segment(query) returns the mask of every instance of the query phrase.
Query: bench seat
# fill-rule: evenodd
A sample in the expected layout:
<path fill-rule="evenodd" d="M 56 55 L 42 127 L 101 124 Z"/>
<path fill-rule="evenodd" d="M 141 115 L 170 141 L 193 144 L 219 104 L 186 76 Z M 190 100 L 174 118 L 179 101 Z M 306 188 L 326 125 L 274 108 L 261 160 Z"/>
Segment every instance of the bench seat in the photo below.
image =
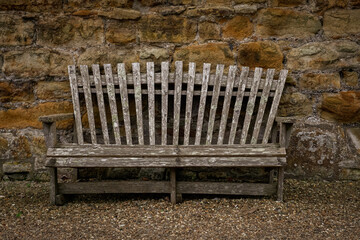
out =
<path fill-rule="evenodd" d="M 47 167 L 243 167 L 250 166 L 254 167 L 258 166 L 267 167 L 279 167 L 285 165 L 286 161 L 286 150 L 277 144 L 251 145 L 236 145 L 192 146 L 173 146 L 169 145 L 165 146 L 152 146 L 148 145 L 142 146 L 113 146 L 109 145 L 105 146 L 84 145 L 80 146 L 67 144 L 48 149 L 47 156 Z"/>

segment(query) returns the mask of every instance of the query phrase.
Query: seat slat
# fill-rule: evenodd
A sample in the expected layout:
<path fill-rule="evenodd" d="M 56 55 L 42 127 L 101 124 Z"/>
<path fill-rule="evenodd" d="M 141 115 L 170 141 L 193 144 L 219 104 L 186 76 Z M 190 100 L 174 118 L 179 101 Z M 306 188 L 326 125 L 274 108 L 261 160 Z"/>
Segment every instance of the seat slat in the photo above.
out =
<path fill-rule="evenodd" d="M 274 121 L 278 107 L 285 83 L 288 70 L 282 70 L 280 71 L 279 80 L 279 84 L 278 84 L 270 111 L 268 120 L 266 126 L 262 143 L 266 143 L 268 142 L 272 126 L 273 126 Z"/>
<path fill-rule="evenodd" d="M 205 110 L 206 99 L 208 86 L 208 83 L 210 75 L 210 70 L 211 64 L 207 63 L 204 63 L 203 66 L 203 79 L 202 83 L 200 99 L 199 104 L 198 114 L 196 132 L 195 141 L 195 145 L 199 145 L 200 143 L 202 130 L 204 114 Z"/>
<path fill-rule="evenodd" d="M 71 89 L 72 96 L 73 110 L 74 108 L 75 125 L 77 138 L 78 144 L 84 144 L 83 134 L 81 116 L 79 99 L 78 86 L 78 81 L 76 75 L 76 67 L 73 65 L 69 65 L 68 68 L 69 77 Z"/>
<path fill-rule="evenodd" d="M 227 124 L 229 108 L 230 108 L 231 99 L 234 82 L 237 68 L 236 66 L 230 66 L 228 76 L 226 89 L 225 93 L 225 97 L 224 99 L 222 112 L 220 124 L 218 139 L 217 143 L 218 145 L 223 144 L 224 136 Z"/>
<path fill-rule="evenodd" d="M 238 89 L 236 92 L 236 97 L 232 122 L 231 127 L 229 138 L 229 144 L 234 144 L 235 137 L 241 111 L 242 106 L 243 98 L 245 94 L 245 88 L 247 83 L 246 82 L 248 78 L 249 68 L 247 67 L 242 67 L 242 69 L 239 82 Z"/>
<path fill-rule="evenodd" d="M 285 148 L 280 148 L 279 145 L 267 145 L 252 147 L 239 147 L 242 145 L 215 145 L 211 146 L 197 145 L 181 146 L 169 145 L 165 147 L 161 146 L 156 147 L 147 145 L 119 146 L 114 147 L 110 145 L 106 146 L 99 146 L 83 145 L 82 147 L 74 146 L 69 146 L 65 148 L 49 148 L 47 154 L 48 157 L 119 157 L 159 157 L 176 156 L 183 157 L 190 156 L 194 157 L 197 156 L 202 157 L 209 156 L 236 156 L 249 157 L 253 156 L 274 157 L 281 157 L 286 155 Z"/>
<path fill-rule="evenodd" d="M 121 103 L 122 107 L 124 122 L 126 138 L 127 145 L 131 145 L 132 143 L 131 124 L 129 110 L 129 103 L 128 96 L 127 83 L 125 65 L 124 63 L 119 63 L 117 66 L 118 77 L 119 83 L 119 91 L 121 99 Z"/>
<path fill-rule="evenodd" d="M 169 63 L 167 62 L 162 62 L 161 65 L 161 83 L 162 103 L 162 111 L 161 109 L 162 115 L 162 119 L 161 144 L 166 146 L 167 142 L 167 126 L 168 106 L 168 87 L 169 67 Z"/>
<path fill-rule="evenodd" d="M 147 80 L 148 96 L 148 100 L 149 120 L 149 135 L 150 145 L 155 145 L 155 103 L 154 84 L 154 63 L 152 62 L 148 62 L 147 65 Z"/>
<path fill-rule="evenodd" d="M 262 72 L 262 68 L 255 68 L 254 78 L 253 81 L 252 85 L 249 99 L 247 104 L 246 113 L 245 117 L 242 131 L 241 135 L 240 144 L 245 144 L 246 142 L 247 137 L 250 124 L 254 109 L 255 105 L 256 97 L 256 93 L 257 93 L 260 80 Z"/>
<path fill-rule="evenodd" d="M 194 90 L 194 82 L 195 76 L 196 64 L 190 61 L 189 66 L 189 76 L 187 84 L 186 99 L 186 106 L 184 134 L 184 145 L 189 145 L 190 132 L 192 116 L 192 106 Z"/>
<path fill-rule="evenodd" d="M 222 76 L 223 76 L 224 65 L 217 65 L 215 81 L 215 85 L 213 89 L 212 98 L 210 109 L 210 113 L 208 123 L 208 128 L 207 132 L 206 145 L 210 145 L 212 140 L 214 123 L 215 122 L 215 118 L 218 102 L 221 85 Z"/>
<path fill-rule="evenodd" d="M 120 133 L 118 116 L 116 100 L 115 93 L 114 82 L 112 72 L 111 64 L 104 64 L 104 67 L 107 84 L 107 90 L 109 101 L 110 108 L 111 112 L 111 115 L 113 130 L 116 144 L 119 145 L 121 144 Z"/>
<path fill-rule="evenodd" d="M 140 145 L 144 145 L 144 138 L 143 123 L 142 104 L 141 84 L 140 77 L 140 64 L 138 63 L 132 63 L 133 75 L 134 82 L 135 100 L 136 111 L 137 121 L 138 141 Z"/>
<path fill-rule="evenodd" d="M 175 64 L 176 71 L 174 93 L 174 114 L 173 135 L 173 145 L 178 145 L 179 143 L 179 132 L 180 120 L 181 100 L 181 90 L 182 86 L 183 66 L 183 62 L 181 61 L 176 61 Z"/>
<path fill-rule="evenodd" d="M 94 79 L 96 89 L 96 93 L 99 111 L 100 118 L 102 131 L 105 145 L 110 143 L 108 129 L 106 115 L 105 109 L 104 98 L 101 84 L 100 73 L 100 69 L 98 64 L 94 64 L 93 66 L 92 64 L 92 68 Z"/>
<path fill-rule="evenodd" d="M 73 157 L 48 158 L 47 167 L 125 167 L 278 167 L 284 166 L 284 158 L 274 157 L 245 157 L 237 156 L 235 157 L 223 156 L 217 157 L 167 157 L 161 158 L 125 157 L 87 157 L 86 159 Z"/>
<path fill-rule="evenodd" d="M 85 101 L 87 111 L 87 115 L 90 131 L 92 145 L 97 143 L 96 134 L 95 123 L 93 109 L 93 105 L 91 93 L 90 89 L 89 76 L 88 66 L 86 65 L 81 65 L 80 68 L 82 79 L 84 91 Z"/>
<path fill-rule="evenodd" d="M 263 118 L 268 99 L 269 94 L 272 83 L 273 78 L 275 71 L 275 69 L 268 69 L 267 72 L 265 84 L 260 101 L 260 102 L 256 119 L 254 129 L 251 140 L 251 144 L 256 144 L 258 139 L 259 134 L 261 125 L 263 121 Z"/>

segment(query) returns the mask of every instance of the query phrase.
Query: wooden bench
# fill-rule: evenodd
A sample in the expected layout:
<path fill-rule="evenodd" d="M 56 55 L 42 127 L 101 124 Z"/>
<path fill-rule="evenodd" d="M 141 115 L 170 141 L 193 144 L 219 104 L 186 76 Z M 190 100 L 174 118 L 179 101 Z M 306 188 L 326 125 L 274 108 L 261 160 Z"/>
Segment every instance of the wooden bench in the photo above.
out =
<path fill-rule="evenodd" d="M 283 90 L 288 70 L 282 70 L 274 81 L 275 69 L 268 69 L 265 74 L 262 68 L 256 68 L 252 73 L 247 66 L 239 69 L 235 66 L 229 66 L 228 73 L 224 73 L 224 65 L 217 65 L 215 74 L 211 74 L 211 65 L 204 62 L 202 72 L 196 73 L 196 63 L 189 63 L 184 72 L 183 63 L 178 61 L 174 65 L 175 73 L 170 73 L 169 62 L 162 62 L 160 72 L 155 74 L 154 63 L 148 62 L 146 66 L 146 73 L 140 73 L 140 63 L 132 63 L 132 74 L 127 74 L 123 63 L 117 64 L 117 74 L 113 74 L 111 64 L 104 64 L 103 75 L 98 65 L 92 65 L 91 76 L 87 66 L 82 65 L 78 75 L 75 66 L 68 66 L 74 113 L 53 115 L 40 117 L 43 127 L 48 149 L 46 166 L 50 169 L 51 182 L 50 195 L 52 204 L 62 204 L 64 195 L 88 193 L 170 193 L 172 203 L 181 200 L 181 194 L 210 194 L 271 195 L 276 194 L 279 201 L 283 200 L 283 189 L 284 167 L 286 163 L 286 144 L 289 137 L 292 121 L 286 118 L 276 118 L 276 113 Z M 57 168 L 120 168 L 141 167 L 168 168 L 170 173 L 167 181 L 107 181 L 58 183 Z M 271 168 L 269 180 L 265 183 L 207 182 L 177 181 L 177 169 L 185 167 L 266 167 Z M 74 143 L 57 143 L 56 122 L 74 117 Z M 83 121 L 87 114 L 88 126 L 85 130 Z M 274 176 L 277 171 L 276 183 Z"/>

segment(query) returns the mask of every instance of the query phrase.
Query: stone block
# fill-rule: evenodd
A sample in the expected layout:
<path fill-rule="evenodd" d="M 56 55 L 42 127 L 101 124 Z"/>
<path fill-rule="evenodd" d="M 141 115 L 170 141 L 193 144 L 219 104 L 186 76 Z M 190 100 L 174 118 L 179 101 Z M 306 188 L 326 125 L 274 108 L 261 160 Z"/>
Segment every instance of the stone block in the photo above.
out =
<path fill-rule="evenodd" d="M 300 70 L 316 69 L 320 70 L 329 69 L 349 67 L 357 67 L 360 62 L 359 53 L 360 55 L 360 45 L 354 42 L 348 41 L 338 41 L 336 42 L 319 42 L 309 43 L 301 46 L 297 48 L 292 49 L 287 56 L 287 65 L 288 69 Z"/>
<path fill-rule="evenodd" d="M 118 63 L 126 63 L 126 70 L 129 71 L 131 70 L 131 63 L 139 61 L 139 57 L 137 51 L 133 49 L 128 49 L 108 47 L 102 47 L 100 48 L 94 47 L 86 49 L 83 53 L 81 53 L 77 61 L 79 65 L 87 65 L 91 66 L 93 64 L 111 64 L 114 73 L 116 71 L 116 67 Z"/>
<path fill-rule="evenodd" d="M 300 78 L 299 83 L 300 88 L 304 89 L 313 90 L 333 90 L 340 89 L 341 86 L 340 81 L 340 76 L 338 73 L 328 74 L 307 73 L 306 73 Z"/>
<path fill-rule="evenodd" d="M 353 87 L 354 87 L 358 86 L 359 78 L 359 74 L 357 72 L 353 71 L 348 71 L 344 70 L 346 71 L 341 71 L 342 77 L 343 75 L 342 79 L 346 85 Z"/>
<path fill-rule="evenodd" d="M 38 29 L 38 37 L 37 44 L 46 46 L 55 47 L 60 47 L 76 48 L 102 44 L 104 40 L 103 37 L 103 33 L 104 29 L 103 22 L 100 18 L 94 18 L 84 19 L 79 17 L 71 16 L 73 17 L 61 16 L 60 17 L 50 18 L 46 18 L 39 21 Z"/>
<path fill-rule="evenodd" d="M 212 71 L 216 71 L 216 64 L 224 64 L 226 69 L 230 65 L 234 65 L 234 56 L 231 50 L 228 45 L 229 44 L 223 43 L 207 43 L 209 44 L 193 45 L 181 47 L 176 49 L 174 55 L 174 61 L 183 61 L 187 63 L 190 62 L 196 62 L 197 71 L 202 71 L 203 63 L 212 63 Z M 187 66 L 184 66 L 186 72 Z"/>
<path fill-rule="evenodd" d="M 218 24 L 210 22 L 200 22 L 198 26 L 198 31 L 200 39 L 204 41 L 207 40 L 217 40 L 221 39 L 220 34 L 220 28 L 218 25 Z"/>
<path fill-rule="evenodd" d="M 359 35 L 360 33 L 360 9 L 347 10 L 335 9 L 337 10 L 332 10 L 325 12 L 324 17 L 324 33 L 328 36 L 333 38 L 348 37 L 346 36 Z"/>
<path fill-rule="evenodd" d="M 307 1 L 305 0 L 271 0 L 271 5 L 275 7 L 293 7 L 301 5 L 306 4 Z"/>
<path fill-rule="evenodd" d="M 134 42 L 136 41 L 137 33 L 136 34 L 137 27 L 135 23 L 133 22 L 128 22 L 110 21 L 107 26 L 106 33 L 105 32 L 106 40 L 106 41 L 112 43 L 120 45 L 123 45 Z"/>
<path fill-rule="evenodd" d="M 232 4 L 232 2 L 228 0 L 206 0 L 206 1 L 205 5 L 208 6 L 231 6 Z"/>
<path fill-rule="evenodd" d="M 295 92 L 293 93 L 284 93 L 281 99 L 277 114 L 282 117 L 297 116 L 307 116 L 312 114 L 312 101 L 305 95 L 299 92 Z"/>
<path fill-rule="evenodd" d="M 14 75 L 20 77 L 29 77 L 52 76 L 62 76 L 67 75 L 67 66 L 74 63 L 71 55 L 67 52 L 44 49 L 27 49 L 20 51 L 10 51 L 4 54 L 3 72 L 8 75 Z"/>
<path fill-rule="evenodd" d="M 321 28 L 321 23 L 319 19 L 315 16 L 310 14 L 298 11 L 287 9 L 277 9 L 273 8 L 271 9 L 264 9 L 259 12 L 258 23 L 256 29 L 256 35 L 260 37 L 272 37 L 274 36 L 284 38 L 289 37 L 306 38 L 315 35 Z"/>
<path fill-rule="evenodd" d="M 321 110 L 321 117 L 325 119 L 335 121 L 347 123 L 353 123 L 360 122 L 360 91 L 344 91 L 337 93 L 324 93 L 322 97 L 322 103 L 320 108 Z"/>
<path fill-rule="evenodd" d="M 140 23 L 139 31 L 140 37 L 140 42 L 164 42 L 185 43 L 193 41 L 195 39 L 197 28 L 195 23 L 190 20 L 182 18 L 175 16 L 166 16 L 166 17 L 154 15 L 148 15 L 141 18 Z"/>
<path fill-rule="evenodd" d="M 236 4 L 242 4 L 247 3 L 245 4 L 250 3 L 265 3 L 268 1 L 266 0 L 234 0 L 233 2 Z"/>
<path fill-rule="evenodd" d="M 80 9 L 78 8 L 89 9 L 93 9 L 106 8 L 104 9 L 119 8 L 126 7 L 128 8 L 132 6 L 133 2 L 133 0 L 100 0 L 96 1 L 90 0 L 68 0 L 64 2 L 64 9 L 67 11 L 74 11 L 74 9 Z"/>
<path fill-rule="evenodd" d="M 32 44 L 34 35 L 34 31 L 35 31 L 33 22 L 24 20 L 22 17 L 12 14 L 0 14 L 0 46 L 11 46 L 28 45 Z"/>
<path fill-rule="evenodd" d="M 130 9 L 119 8 L 115 8 L 108 11 L 97 11 L 97 15 L 113 19 L 122 20 L 132 20 L 139 19 L 141 16 L 141 12 L 136 10 Z"/>
<path fill-rule="evenodd" d="M 186 10 L 186 7 L 184 6 L 159 6 L 157 7 L 151 8 L 150 12 L 156 12 L 164 16 L 171 15 L 178 15 L 182 13 Z"/>
<path fill-rule="evenodd" d="M 150 46 L 144 46 L 146 47 L 142 47 L 139 51 L 140 63 L 140 68 L 142 72 L 145 72 L 146 66 L 146 62 L 154 62 L 156 72 L 160 72 L 161 70 L 161 62 L 166 61 L 170 61 L 170 54 L 168 49 Z"/>
<path fill-rule="evenodd" d="M 339 153 L 340 149 L 344 146 L 344 141 L 338 138 L 341 136 L 341 132 L 338 128 L 334 128 L 330 126 L 321 127 L 315 126 L 305 126 L 296 129 L 293 131 L 289 147 L 287 152 L 288 156 L 287 160 L 288 162 L 286 172 L 291 175 L 301 177 L 317 177 L 329 179 L 330 178 L 337 178 L 339 173 L 339 163 L 341 160 Z"/>
<path fill-rule="evenodd" d="M 39 82 L 38 82 L 35 88 L 35 93 L 38 99 L 45 100 L 54 100 L 71 99 L 71 93 L 69 81 L 60 82 L 56 82 L 52 81 L 52 82 L 45 81 L 41 81 Z"/>
<path fill-rule="evenodd" d="M 0 0 L 0 10 L 19 11 L 24 11 L 39 12 L 48 11 L 53 12 L 62 10 L 62 0 L 10 0 L 12 1 L 6 0 Z"/>
<path fill-rule="evenodd" d="M 0 102 L 2 103 L 15 102 L 31 102 L 35 100 L 35 98 L 33 92 L 33 83 L 31 82 L 0 82 Z"/>
<path fill-rule="evenodd" d="M 0 119 L 3 119 L 0 122 L 0 128 L 5 128 L 7 129 L 16 128 L 20 129 L 30 127 L 36 128 L 40 129 L 42 126 L 38 119 L 40 116 L 61 113 L 69 113 L 73 112 L 72 106 L 72 102 L 67 102 L 53 102 L 41 103 L 37 105 L 26 108 L 22 108 L 22 107 L 14 109 L 4 110 L 0 110 Z M 71 119 L 70 121 L 64 121 L 57 126 L 60 128 L 68 128 L 72 123 Z"/>
<path fill-rule="evenodd" d="M 253 32 L 253 25 L 248 17 L 241 16 L 237 16 L 226 22 L 222 30 L 224 39 L 225 38 L 233 38 L 237 40 L 242 40 L 246 38 L 251 36 Z"/>
<path fill-rule="evenodd" d="M 252 14 L 256 12 L 257 12 L 258 6 L 254 4 L 255 5 L 247 4 L 239 4 L 234 6 L 235 13 L 240 14 Z"/>
<path fill-rule="evenodd" d="M 240 65 L 244 66 L 255 67 L 274 68 L 278 69 L 282 68 L 283 56 L 279 46 L 276 43 L 268 41 L 262 41 L 258 42 L 254 42 L 246 43 L 240 45 L 238 51 L 238 61 Z"/>
<path fill-rule="evenodd" d="M 151 7 L 154 6 L 162 4 L 164 4 L 168 1 L 166 0 L 142 0 L 140 1 L 143 6 Z"/>
<path fill-rule="evenodd" d="M 4 137 L 0 136 L 0 155 L 2 159 L 4 158 L 1 156 L 7 152 L 9 148 L 9 144 L 8 140 Z"/>
<path fill-rule="evenodd" d="M 191 17 L 211 16 L 224 17 L 229 17 L 233 15 L 234 13 L 234 9 L 229 7 L 223 6 L 225 7 L 219 6 L 217 7 L 209 7 L 197 8 L 193 8 L 189 9 L 185 12 L 186 16 Z"/>
<path fill-rule="evenodd" d="M 347 5 L 349 1 L 350 0 L 315 0 L 314 2 L 313 0 L 314 7 L 313 11 L 318 11 L 323 12 L 331 8 L 345 8 Z"/>
<path fill-rule="evenodd" d="M 31 163 L 15 162 L 7 162 L 3 164 L 3 173 L 7 174 L 18 173 L 28 173 L 32 171 L 32 167 Z"/>

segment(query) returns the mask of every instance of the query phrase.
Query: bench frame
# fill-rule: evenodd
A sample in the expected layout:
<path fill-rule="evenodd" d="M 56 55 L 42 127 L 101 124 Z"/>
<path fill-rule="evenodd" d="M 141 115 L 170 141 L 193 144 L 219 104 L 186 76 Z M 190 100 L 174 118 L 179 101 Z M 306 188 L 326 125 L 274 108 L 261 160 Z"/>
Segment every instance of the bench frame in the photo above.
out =
<path fill-rule="evenodd" d="M 64 203 L 64 195 L 90 193 L 169 193 L 172 204 L 181 201 L 183 194 L 216 194 L 239 195 L 253 195 L 257 196 L 277 194 L 277 201 L 283 201 L 283 193 L 284 167 L 286 163 L 285 149 L 289 142 L 291 130 L 296 118 L 289 118 L 275 117 L 277 107 L 271 115 L 277 123 L 277 128 L 272 127 L 272 133 L 267 133 L 276 144 L 271 144 L 272 148 L 284 149 L 281 153 L 271 152 L 271 157 L 265 154 L 270 145 L 264 140 L 263 144 L 256 144 L 256 140 L 249 144 L 245 144 L 245 139 L 242 145 L 221 145 L 223 140 L 219 136 L 218 145 L 209 145 L 208 139 L 205 145 L 200 144 L 200 140 L 196 137 L 195 141 L 196 148 L 200 153 L 194 157 L 186 155 L 188 151 L 193 150 L 195 146 L 178 146 L 179 137 L 178 133 L 173 135 L 173 146 L 166 146 L 166 134 L 162 134 L 161 139 L 162 145 L 155 145 L 155 139 L 150 137 L 150 145 L 144 146 L 144 136 L 139 136 L 139 146 L 134 146 L 131 141 L 131 130 L 126 129 L 126 141 L 128 145 L 120 145 L 110 144 L 108 136 L 104 138 L 107 145 L 100 145 L 96 143 L 95 123 L 89 121 L 92 144 L 86 144 L 82 138 L 81 117 L 78 99 L 73 97 L 78 95 L 79 82 L 76 78 L 75 66 L 69 66 L 69 72 L 74 104 L 74 113 L 43 116 L 38 119 L 42 122 L 46 144 L 48 148 L 46 165 L 49 169 L 50 175 L 50 200 L 52 204 L 60 205 Z M 113 181 L 91 182 L 58 183 L 57 172 L 58 167 L 74 168 L 85 167 L 165 167 L 170 169 L 170 181 Z M 176 176 L 177 169 L 183 167 L 271 167 L 269 183 L 197 182 L 185 182 L 177 181 Z M 90 148 L 111 151 L 111 145 L 121 149 L 121 154 L 115 152 L 114 156 L 101 156 L 104 161 L 99 161 L 100 155 L 89 156 L 86 159 L 85 155 L 71 156 L 67 159 L 61 157 L 61 149 L 70 149 L 76 147 L 80 149 Z M 57 144 L 56 122 L 68 119 L 75 119 L 74 130 L 75 144 Z M 134 63 L 133 68 L 133 75 L 126 76 L 123 63 L 118 65 L 119 80 L 122 74 L 128 83 L 133 81 L 135 98 L 139 92 L 152 93 L 151 87 L 148 91 L 141 90 L 141 77 L 139 64 Z M 87 113 L 93 114 L 88 97 L 91 93 L 90 88 L 90 81 L 87 66 L 80 66 L 83 81 L 82 85 L 86 101 Z M 176 71 L 174 75 L 174 104 L 182 93 L 175 80 L 182 77 L 182 62 L 176 62 Z M 207 153 L 208 155 L 201 157 L 201 153 L 206 152 L 211 148 L 218 148 L 223 149 L 227 147 L 235 149 L 235 155 Z M 138 157 L 137 161 L 129 160 L 129 155 L 123 154 L 128 149 L 132 151 L 137 148 L 141 148 L 145 153 Z M 279 94 L 275 92 L 277 104 L 280 100 L 287 72 L 282 70 L 277 84 L 282 84 Z M 110 64 L 104 64 L 107 86 L 113 86 L 113 78 Z M 158 162 L 150 155 L 152 150 L 169 149 L 169 156 L 161 155 Z M 241 153 L 240 148 L 248 149 L 257 148 L 263 148 L 258 155 L 248 155 L 251 153 Z M 147 78 L 152 77 L 152 84 L 156 83 L 153 63 L 148 63 L 146 68 L 153 70 L 147 73 Z M 138 134 L 143 131 L 140 127 L 139 116 L 141 103 L 136 102 Z M 190 64 L 188 79 L 191 73 L 195 82 L 200 80 L 193 69 L 194 65 Z M 203 80 L 208 74 L 210 80 L 210 65 L 204 64 Z M 223 65 L 218 65 L 215 79 L 222 78 Z M 121 96 L 131 94 L 131 89 L 120 88 Z M 261 70 L 256 67 L 254 79 L 261 80 Z M 218 97 L 220 92 L 214 81 L 213 98 Z M 234 83 L 236 67 L 231 65 L 228 80 L 232 73 Z M 97 73 L 101 81 L 99 66 L 93 65 L 94 77 Z M 202 97 L 208 95 L 208 89 L 203 90 L 198 93 Z M 102 96 L 103 91 L 101 84 L 95 93 Z M 257 92 L 251 84 L 250 100 L 251 94 L 256 97 Z M 270 83 L 275 70 L 268 70 L 267 76 L 271 75 Z M 115 132 L 114 136 L 117 144 L 120 138 Z M 227 86 L 224 99 L 229 95 Z M 273 182 L 277 171 L 277 183 Z M 174 115 L 176 119 L 177 115 L 175 104 Z M 162 130 L 167 128 L 162 121 Z M 243 68 L 242 72 L 248 72 L 248 68 Z M 187 89 L 194 94 L 194 88 Z M 270 95 L 270 85 L 266 98 Z M 267 87 L 266 80 L 262 88 Z M 127 89 L 128 93 L 124 93 L 122 89 Z M 162 67 L 166 66 L 167 63 L 162 63 Z M 260 70 L 260 76 L 255 76 Z M 112 94 L 108 87 L 108 94 Z M 174 121 L 175 126 L 180 124 Z M 188 141 L 185 136 L 184 143 Z M 164 96 L 164 90 L 160 93 Z"/>

